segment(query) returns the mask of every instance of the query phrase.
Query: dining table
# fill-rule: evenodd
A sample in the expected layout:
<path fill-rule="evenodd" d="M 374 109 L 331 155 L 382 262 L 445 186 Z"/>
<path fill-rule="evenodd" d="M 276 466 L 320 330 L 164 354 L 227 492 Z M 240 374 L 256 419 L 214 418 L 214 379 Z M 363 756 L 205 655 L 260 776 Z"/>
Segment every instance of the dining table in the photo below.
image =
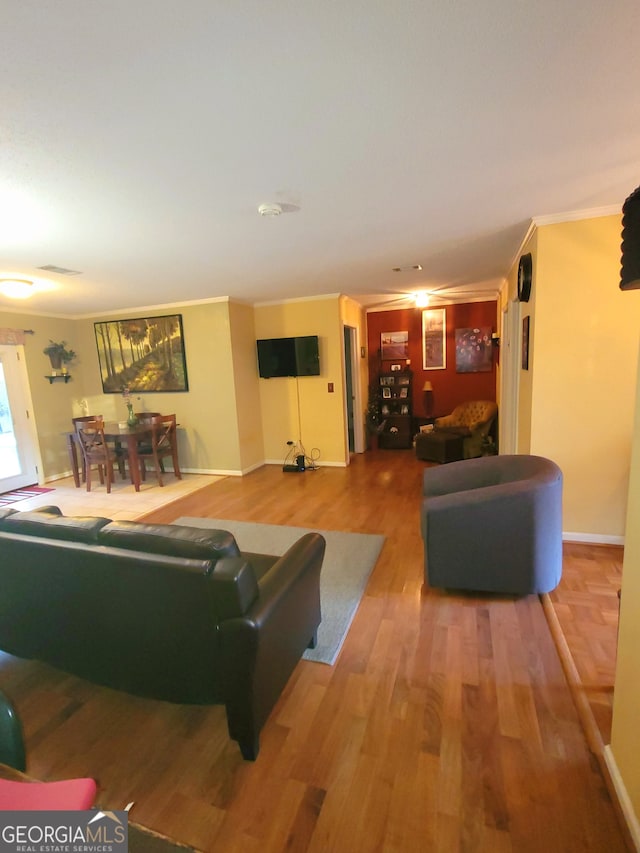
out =
<path fill-rule="evenodd" d="M 104 422 L 104 436 L 107 441 L 119 442 L 121 446 L 126 444 L 129 465 L 130 477 L 136 491 L 140 491 L 141 478 L 138 451 L 138 443 L 146 438 L 150 439 L 152 432 L 152 423 L 141 421 L 135 426 L 121 425 L 117 422 Z M 80 470 L 78 454 L 78 447 L 75 430 L 66 433 L 67 446 L 71 468 L 76 488 L 80 488 Z"/>

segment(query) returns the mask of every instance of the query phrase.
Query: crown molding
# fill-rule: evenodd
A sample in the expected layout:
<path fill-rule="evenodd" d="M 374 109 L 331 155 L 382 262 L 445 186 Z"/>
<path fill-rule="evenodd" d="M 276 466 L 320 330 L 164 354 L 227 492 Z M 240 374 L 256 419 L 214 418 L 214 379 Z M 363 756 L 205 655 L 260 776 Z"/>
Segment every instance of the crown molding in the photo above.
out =
<path fill-rule="evenodd" d="M 263 307 L 281 305 L 286 304 L 321 300 L 328 299 L 336 299 L 345 294 L 338 293 L 330 293 L 328 294 L 321 294 L 309 296 L 292 298 L 287 298 L 278 300 L 258 302 L 254 303 L 254 307 Z"/>
<path fill-rule="evenodd" d="M 534 226 L 540 226 L 575 221 L 619 214 L 621 214 L 621 205 L 610 205 L 593 208 L 546 215 L 541 215 L 532 217 L 532 222 Z"/>

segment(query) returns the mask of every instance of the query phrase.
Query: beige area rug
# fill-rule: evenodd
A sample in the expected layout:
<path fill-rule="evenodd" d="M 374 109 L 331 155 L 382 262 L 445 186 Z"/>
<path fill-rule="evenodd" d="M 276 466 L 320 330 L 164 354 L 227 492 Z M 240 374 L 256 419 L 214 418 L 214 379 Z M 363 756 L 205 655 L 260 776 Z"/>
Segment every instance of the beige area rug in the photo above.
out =
<path fill-rule="evenodd" d="M 371 573 L 375 565 L 385 540 L 384 535 L 341 532 L 314 529 L 326 539 L 326 551 L 320 575 L 320 589 L 322 620 L 318 630 L 318 643 L 315 649 L 307 649 L 303 655 L 305 659 L 332 665 L 336 660 L 354 618 Z M 180 517 L 173 523 L 212 529 L 222 529 L 232 532 L 241 550 L 247 552 L 281 555 L 303 535 L 313 531 L 309 528 L 304 528 L 248 522 L 190 517 Z"/>
<path fill-rule="evenodd" d="M 169 471 L 164 479 L 165 486 L 160 487 L 153 476 L 148 478 L 137 493 L 129 481 L 123 481 L 118 477 L 112 488 L 111 493 L 107 494 L 105 486 L 97 483 L 95 476 L 91 492 L 87 492 L 84 485 L 80 488 L 76 488 L 72 477 L 46 483 L 53 490 L 38 496 L 12 503 L 11 508 L 20 511 L 32 510 L 47 505 L 56 505 L 66 515 L 85 515 L 106 517 L 115 520 L 134 520 L 156 509 L 224 478 L 216 475 L 183 474 L 183 480 L 177 480 Z"/>

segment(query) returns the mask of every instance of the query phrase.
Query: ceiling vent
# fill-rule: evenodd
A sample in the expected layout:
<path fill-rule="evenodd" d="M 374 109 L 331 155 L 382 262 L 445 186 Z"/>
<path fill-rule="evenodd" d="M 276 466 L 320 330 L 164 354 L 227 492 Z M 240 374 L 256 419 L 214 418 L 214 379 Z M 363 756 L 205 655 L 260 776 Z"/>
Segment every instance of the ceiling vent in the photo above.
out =
<path fill-rule="evenodd" d="M 62 275 L 67 275 L 67 276 L 83 274 L 81 272 L 53 265 L 46 265 L 37 268 L 45 271 Z"/>

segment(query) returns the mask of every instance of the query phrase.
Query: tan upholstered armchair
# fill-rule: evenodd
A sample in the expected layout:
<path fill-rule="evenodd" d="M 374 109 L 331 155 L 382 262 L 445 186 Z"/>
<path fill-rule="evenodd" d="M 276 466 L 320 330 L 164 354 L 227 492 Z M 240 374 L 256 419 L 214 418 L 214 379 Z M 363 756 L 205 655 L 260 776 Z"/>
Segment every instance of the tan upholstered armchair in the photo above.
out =
<path fill-rule="evenodd" d="M 442 429 L 451 431 L 463 436 L 463 458 L 468 459 L 481 456 L 483 443 L 490 430 L 497 413 L 497 405 L 490 401 L 468 401 L 457 406 L 451 414 L 434 420 L 436 430 Z"/>

